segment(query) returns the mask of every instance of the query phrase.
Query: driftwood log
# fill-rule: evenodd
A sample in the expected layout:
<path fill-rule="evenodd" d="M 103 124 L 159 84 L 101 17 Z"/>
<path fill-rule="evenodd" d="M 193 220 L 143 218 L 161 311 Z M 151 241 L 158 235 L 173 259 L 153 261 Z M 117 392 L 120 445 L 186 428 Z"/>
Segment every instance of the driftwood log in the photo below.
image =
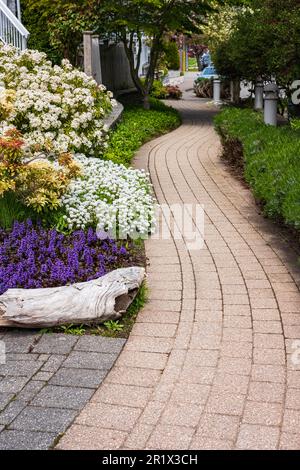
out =
<path fill-rule="evenodd" d="M 145 277 L 145 269 L 140 267 L 118 269 L 100 278 L 87 282 L 62 287 L 35 289 L 11 289 L 0 296 L 0 326 L 5 326 L 29 328 L 42 327 L 51 327 L 64 324 L 79 324 L 102 323 L 108 320 L 116 320 L 120 318 L 132 302 Z"/>

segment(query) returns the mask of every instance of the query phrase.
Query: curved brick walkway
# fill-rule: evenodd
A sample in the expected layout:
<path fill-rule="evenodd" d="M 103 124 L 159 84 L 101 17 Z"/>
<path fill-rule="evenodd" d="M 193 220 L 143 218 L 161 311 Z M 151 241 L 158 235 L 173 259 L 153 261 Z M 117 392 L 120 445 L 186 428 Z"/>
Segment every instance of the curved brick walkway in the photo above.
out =
<path fill-rule="evenodd" d="M 174 104 L 181 112 L 185 122 L 179 129 L 144 146 L 137 159 L 137 165 L 149 169 L 159 203 L 180 203 L 205 204 L 205 247 L 200 251 L 189 251 L 182 240 L 148 241 L 150 302 L 139 316 L 131 336 L 112 371 L 73 425 L 59 443 L 59 448 L 70 449 L 100 448 L 109 449 L 285 449 L 300 448 L 300 366 L 292 365 L 291 356 L 294 339 L 300 339 L 300 296 L 297 284 L 300 280 L 300 273 L 296 266 L 297 255 L 280 236 L 276 227 L 259 215 L 250 192 L 231 176 L 219 159 L 220 142 L 212 126 L 213 107 L 194 98 L 192 92 L 186 92 L 183 101 Z"/>

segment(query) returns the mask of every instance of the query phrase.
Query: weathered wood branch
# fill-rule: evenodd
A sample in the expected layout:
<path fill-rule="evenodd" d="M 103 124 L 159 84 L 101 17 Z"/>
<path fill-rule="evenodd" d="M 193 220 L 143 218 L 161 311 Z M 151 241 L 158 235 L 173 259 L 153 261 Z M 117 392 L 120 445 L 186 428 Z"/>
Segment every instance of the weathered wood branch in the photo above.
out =
<path fill-rule="evenodd" d="M 115 320 L 121 318 L 133 300 L 145 277 L 145 269 L 140 267 L 118 269 L 100 278 L 87 282 L 62 287 L 35 289 L 11 289 L 0 296 L 0 326 L 7 326 L 28 328 L 33 327 L 51 327 L 64 324 L 75 324 L 102 323 L 108 320 Z"/>

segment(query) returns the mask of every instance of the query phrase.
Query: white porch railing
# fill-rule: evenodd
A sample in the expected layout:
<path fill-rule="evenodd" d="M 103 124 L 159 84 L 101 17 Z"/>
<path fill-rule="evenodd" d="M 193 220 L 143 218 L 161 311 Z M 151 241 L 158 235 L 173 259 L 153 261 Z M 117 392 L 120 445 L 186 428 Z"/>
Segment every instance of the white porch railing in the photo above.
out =
<path fill-rule="evenodd" d="M 27 40 L 29 35 L 28 31 L 2 0 L 0 0 L 0 41 L 6 44 L 11 44 L 18 48 L 22 50 L 26 49 L 27 45 Z"/>

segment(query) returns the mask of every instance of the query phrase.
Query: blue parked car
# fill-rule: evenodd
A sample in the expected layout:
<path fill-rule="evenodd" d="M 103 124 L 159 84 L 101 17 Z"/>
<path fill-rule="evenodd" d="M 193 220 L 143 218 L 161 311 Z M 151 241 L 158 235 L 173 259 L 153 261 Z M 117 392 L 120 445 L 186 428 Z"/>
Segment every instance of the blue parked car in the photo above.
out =
<path fill-rule="evenodd" d="M 197 77 L 202 78 L 210 79 L 217 78 L 218 76 L 217 72 L 214 66 L 212 65 L 209 66 L 204 68 L 203 71 L 197 74 Z"/>

